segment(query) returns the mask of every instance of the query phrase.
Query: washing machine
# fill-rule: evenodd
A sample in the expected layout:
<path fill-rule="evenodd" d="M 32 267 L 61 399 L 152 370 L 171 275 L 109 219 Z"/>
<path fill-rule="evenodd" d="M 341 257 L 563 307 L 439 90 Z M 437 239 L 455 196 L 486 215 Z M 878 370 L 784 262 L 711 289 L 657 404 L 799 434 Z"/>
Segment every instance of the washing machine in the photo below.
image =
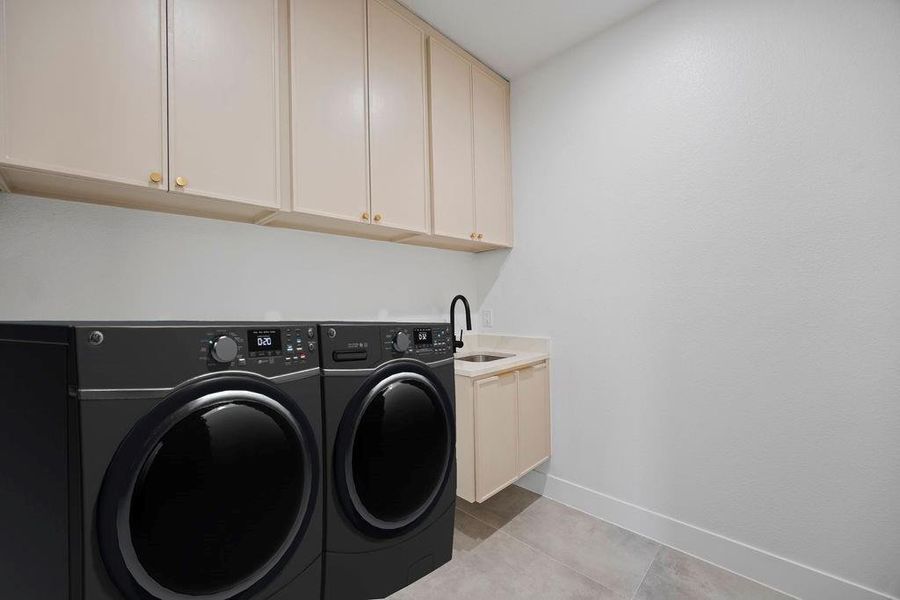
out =
<path fill-rule="evenodd" d="M 0 598 L 63 600 L 309 600 L 321 597 L 322 507 L 321 398 L 317 329 L 309 323 L 101 323 L 55 324 L 0 324 L 0 538 Z"/>
<path fill-rule="evenodd" d="M 456 486 L 454 378 L 452 339 L 448 324 L 333 323 L 320 325 L 325 454 L 326 503 L 323 599 L 328 600 L 357 600 L 386 597 L 451 560 Z"/>

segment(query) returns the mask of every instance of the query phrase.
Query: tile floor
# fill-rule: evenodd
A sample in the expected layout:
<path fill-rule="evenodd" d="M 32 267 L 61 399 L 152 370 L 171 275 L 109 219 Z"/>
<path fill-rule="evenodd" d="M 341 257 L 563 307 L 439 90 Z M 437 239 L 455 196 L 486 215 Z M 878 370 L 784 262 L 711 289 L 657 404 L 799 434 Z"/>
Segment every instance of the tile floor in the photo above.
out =
<path fill-rule="evenodd" d="M 789 597 L 746 579 L 516 486 L 511 486 L 484 504 L 471 504 L 457 499 L 454 559 L 425 578 L 391 596 L 391 600 L 495 600 L 516 599 L 565 600 L 571 599 L 614 600 L 785 600 Z"/>

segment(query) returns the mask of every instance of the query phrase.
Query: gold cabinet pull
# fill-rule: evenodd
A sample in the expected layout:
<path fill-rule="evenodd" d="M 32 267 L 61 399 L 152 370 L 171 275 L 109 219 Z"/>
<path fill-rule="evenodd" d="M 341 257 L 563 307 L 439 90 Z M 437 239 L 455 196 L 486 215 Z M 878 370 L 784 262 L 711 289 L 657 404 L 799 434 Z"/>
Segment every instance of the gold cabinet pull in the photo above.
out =
<path fill-rule="evenodd" d="M 480 233 L 476 235 L 478 240 L 482 240 L 484 236 L 482 236 L 484 235 Z"/>
<path fill-rule="evenodd" d="M 175 182 L 178 187 L 184 187 L 188 184 L 188 180 L 184 177 L 180 176 L 175 178 Z"/>
<path fill-rule="evenodd" d="M 380 222 L 382 219 L 382 215 L 380 214 L 375 214 L 374 217 L 374 221 L 376 222 Z"/>
<path fill-rule="evenodd" d="M 470 236 L 470 237 L 472 240 L 476 240 L 477 238 L 477 233 L 475 233 L 473 232 Z"/>
<path fill-rule="evenodd" d="M 149 174 L 149 178 L 150 182 L 159 184 L 162 180 L 162 174 L 158 172 L 152 172 Z"/>
<path fill-rule="evenodd" d="M 363 214 L 362 212 L 361 219 L 364 221 L 368 221 L 369 219 L 369 214 L 368 212 L 364 212 Z"/>

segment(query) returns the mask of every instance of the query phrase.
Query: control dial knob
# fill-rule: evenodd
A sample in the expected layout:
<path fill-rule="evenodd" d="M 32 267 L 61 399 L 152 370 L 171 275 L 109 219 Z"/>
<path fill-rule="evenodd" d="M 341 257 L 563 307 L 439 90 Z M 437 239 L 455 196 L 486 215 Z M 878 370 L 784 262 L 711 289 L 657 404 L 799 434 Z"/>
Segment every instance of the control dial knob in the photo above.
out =
<path fill-rule="evenodd" d="M 211 356 L 216 362 L 223 363 L 231 363 L 237 357 L 238 351 L 238 346 L 235 340 L 231 337 L 223 334 L 213 341 L 211 348 Z"/>
<path fill-rule="evenodd" d="M 401 353 L 405 353 L 409 349 L 410 345 L 410 338 L 408 334 L 404 331 L 400 331 L 393 337 L 393 346 L 394 350 Z"/>

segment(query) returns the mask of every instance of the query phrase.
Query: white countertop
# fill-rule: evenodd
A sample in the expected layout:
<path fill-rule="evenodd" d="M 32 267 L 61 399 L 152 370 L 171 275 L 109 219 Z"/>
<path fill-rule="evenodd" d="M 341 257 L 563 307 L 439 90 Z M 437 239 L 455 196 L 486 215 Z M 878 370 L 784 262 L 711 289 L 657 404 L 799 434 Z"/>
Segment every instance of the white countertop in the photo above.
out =
<path fill-rule="evenodd" d="M 482 378 L 544 362 L 550 358 L 549 347 L 549 338 L 533 338 L 478 334 L 472 334 L 464 338 L 465 345 L 455 357 L 459 358 L 475 354 L 492 354 L 506 357 L 493 361 L 480 363 L 455 360 L 455 375 L 471 378 Z"/>

